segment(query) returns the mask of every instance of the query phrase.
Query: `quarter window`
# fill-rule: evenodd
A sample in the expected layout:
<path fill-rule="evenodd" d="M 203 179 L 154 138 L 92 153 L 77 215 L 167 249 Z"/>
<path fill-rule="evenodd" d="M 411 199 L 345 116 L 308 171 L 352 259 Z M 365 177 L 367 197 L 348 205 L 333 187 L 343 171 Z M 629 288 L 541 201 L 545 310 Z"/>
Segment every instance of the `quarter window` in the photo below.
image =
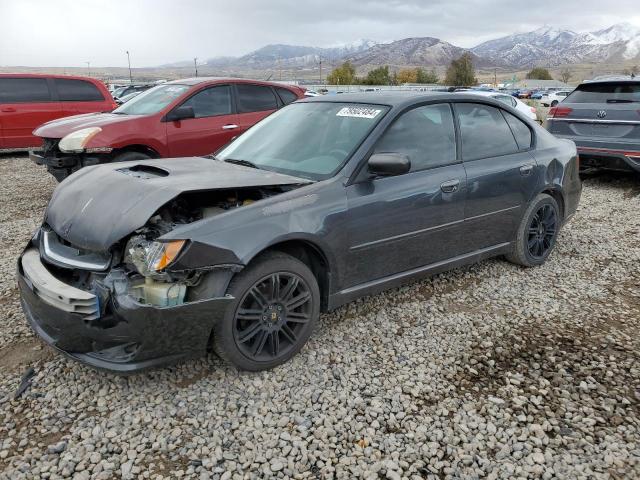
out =
<path fill-rule="evenodd" d="M 215 86 L 201 91 L 196 94 L 187 100 L 183 105 L 192 106 L 194 110 L 195 118 L 199 118 L 208 117 L 231 114 L 232 113 L 231 98 L 231 88 L 228 86 Z"/>
<path fill-rule="evenodd" d="M 96 86 L 89 82 L 81 80 L 63 79 L 54 79 L 55 84 L 58 92 L 59 101 L 103 101 L 104 97 L 96 87 Z"/>
<path fill-rule="evenodd" d="M 411 172 L 456 163 L 456 148 L 454 124 L 451 109 L 448 104 L 435 104 L 416 108 L 401 115 L 382 136 L 375 148 L 375 153 L 398 153 L 407 155 L 411 162 Z"/>
<path fill-rule="evenodd" d="M 0 78 L 0 103 L 16 103 L 39 102 L 46 102 L 51 101 L 51 96 L 46 78 Z"/>
<path fill-rule="evenodd" d="M 297 100 L 298 98 L 293 92 L 285 88 L 276 87 L 276 90 L 282 101 L 284 105 L 286 105 L 293 102 Z"/>
<path fill-rule="evenodd" d="M 464 160 L 471 160 L 508 154 L 517 152 L 519 148 L 509 127 L 500 110 L 492 106 L 470 103 L 456 104 L 456 109 L 459 119 L 462 144 L 462 155 Z"/>
<path fill-rule="evenodd" d="M 275 95 L 270 87 L 264 86 L 245 84 L 237 84 L 238 100 L 238 113 L 243 113 L 273 110 L 277 109 L 277 101 Z"/>
<path fill-rule="evenodd" d="M 510 113 L 503 111 L 503 114 L 508 124 L 512 131 L 517 143 L 520 150 L 526 150 L 531 148 L 532 140 L 532 133 L 529 127 L 523 122 Z"/>

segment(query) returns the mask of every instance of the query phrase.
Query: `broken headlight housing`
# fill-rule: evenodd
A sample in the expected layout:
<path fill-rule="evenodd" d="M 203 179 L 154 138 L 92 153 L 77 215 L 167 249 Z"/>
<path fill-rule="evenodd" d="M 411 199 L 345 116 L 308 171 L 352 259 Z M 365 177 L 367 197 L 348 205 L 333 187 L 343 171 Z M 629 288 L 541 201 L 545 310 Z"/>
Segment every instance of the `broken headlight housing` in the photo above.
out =
<path fill-rule="evenodd" d="M 125 249 L 124 262 L 133 265 L 142 276 L 149 277 L 157 276 L 180 254 L 187 240 L 177 240 L 166 242 L 161 242 L 148 240 L 143 236 L 138 235 L 133 237 L 128 241 Z"/>
<path fill-rule="evenodd" d="M 93 137 L 103 130 L 99 127 L 91 127 L 78 130 L 67 135 L 59 142 L 59 148 L 62 152 L 69 153 L 80 153 L 85 150 L 86 146 Z"/>

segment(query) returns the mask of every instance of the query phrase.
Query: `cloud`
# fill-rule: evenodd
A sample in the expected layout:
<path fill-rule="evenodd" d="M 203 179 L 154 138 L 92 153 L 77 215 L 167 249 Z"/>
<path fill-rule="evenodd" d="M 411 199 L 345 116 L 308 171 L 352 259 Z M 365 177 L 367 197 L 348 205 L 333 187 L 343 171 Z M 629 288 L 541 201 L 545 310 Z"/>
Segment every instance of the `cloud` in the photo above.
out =
<path fill-rule="evenodd" d="M 51 66 L 84 66 L 87 61 L 96 66 L 126 66 L 126 50 L 130 50 L 133 66 L 150 66 L 197 57 L 203 59 L 217 56 L 240 55 L 270 43 L 323 46 L 344 43 L 364 38 L 381 41 L 417 36 L 434 36 L 464 47 L 471 47 L 483 41 L 519 31 L 528 31 L 546 24 L 581 31 L 597 29 L 626 20 L 640 26 L 640 16 L 637 12 L 637 0 L 618 0 L 610 13 L 603 12 L 601 0 L 568 0 L 564 2 L 541 0 L 517 7 L 512 0 L 451 0 L 386 0 L 325 0 L 313 3 L 296 0 L 115 0 L 108 2 L 97 0 L 0 0 L 0 17 L 4 20 L 0 33 L 0 65 Z"/>

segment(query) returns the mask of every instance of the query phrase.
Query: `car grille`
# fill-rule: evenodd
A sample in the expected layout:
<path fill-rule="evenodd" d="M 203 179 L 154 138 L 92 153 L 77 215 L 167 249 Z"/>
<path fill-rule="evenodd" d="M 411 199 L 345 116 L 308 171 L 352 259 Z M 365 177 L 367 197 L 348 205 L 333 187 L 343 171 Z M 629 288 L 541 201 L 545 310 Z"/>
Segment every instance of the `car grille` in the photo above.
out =
<path fill-rule="evenodd" d="M 48 138 L 43 138 L 43 151 L 45 155 L 50 154 L 54 155 L 59 152 L 58 143 L 59 145 L 60 139 Z"/>
<path fill-rule="evenodd" d="M 107 270 L 111 262 L 111 255 L 107 253 L 94 252 L 78 248 L 65 241 L 61 238 L 53 231 L 44 227 L 41 231 L 39 243 L 41 256 L 45 261 L 63 268 L 79 269 L 99 272 Z"/>

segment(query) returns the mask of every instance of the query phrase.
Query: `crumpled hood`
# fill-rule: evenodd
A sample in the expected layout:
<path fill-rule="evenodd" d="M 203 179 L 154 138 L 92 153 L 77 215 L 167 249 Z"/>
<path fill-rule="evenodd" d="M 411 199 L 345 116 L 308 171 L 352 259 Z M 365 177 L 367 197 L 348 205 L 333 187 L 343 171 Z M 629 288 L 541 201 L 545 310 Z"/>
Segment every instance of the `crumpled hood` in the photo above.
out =
<path fill-rule="evenodd" d="M 305 184 L 311 182 L 305 179 L 228 163 L 202 157 L 125 162 L 86 167 L 64 180 L 55 190 L 46 211 L 45 221 L 55 232 L 74 246 L 94 251 L 106 251 L 115 243 L 144 225 L 158 209 L 182 193 L 233 188 Z"/>
<path fill-rule="evenodd" d="M 139 119 L 141 115 L 125 115 L 109 113 L 90 113 L 86 114 L 76 115 L 58 119 L 45 123 L 34 130 L 34 135 L 44 138 L 61 138 L 73 132 L 84 128 L 95 127 L 102 127 L 119 123 L 127 122 Z"/>

